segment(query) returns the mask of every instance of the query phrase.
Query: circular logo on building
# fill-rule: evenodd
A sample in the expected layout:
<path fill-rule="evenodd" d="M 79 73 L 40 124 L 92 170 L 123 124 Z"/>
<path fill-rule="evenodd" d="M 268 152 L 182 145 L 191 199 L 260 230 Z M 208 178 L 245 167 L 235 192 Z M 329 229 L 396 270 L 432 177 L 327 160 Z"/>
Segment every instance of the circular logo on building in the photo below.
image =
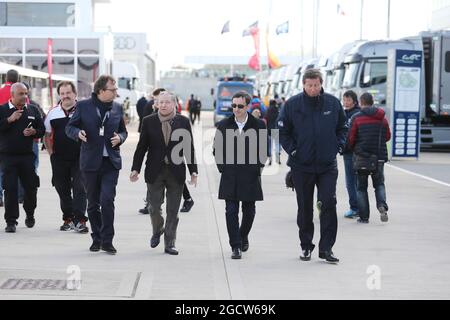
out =
<path fill-rule="evenodd" d="M 120 50 L 131 50 L 135 48 L 136 46 L 136 42 L 134 38 L 128 36 L 126 37 L 116 37 L 115 40 L 115 49 Z"/>

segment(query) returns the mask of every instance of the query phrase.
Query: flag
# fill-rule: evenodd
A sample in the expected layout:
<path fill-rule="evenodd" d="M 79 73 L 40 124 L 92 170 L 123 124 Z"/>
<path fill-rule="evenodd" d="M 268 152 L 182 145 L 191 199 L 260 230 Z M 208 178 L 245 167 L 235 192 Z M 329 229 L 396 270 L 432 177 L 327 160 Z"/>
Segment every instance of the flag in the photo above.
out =
<path fill-rule="evenodd" d="M 268 65 L 270 69 L 275 69 L 280 67 L 281 65 L 281 63 L 278 58 L 274 53 L 269 50 L 268 51 Z"/>
<path fill-rule="evenodd" d="M 287 21 L 283 23 L 278 26 L 277 26 L 276 30 L 276 34 L 278 35 L 284 33 L 288 33 L 289 31 L 289 21 Z"/>
<path fill-rule="evenodd" d="M 52 54 L 53 42 L 51 38 L 48 38 L 47 49 L 47 66 L 49 77 L 49 81 L 50 91 L 49 89 L 50 97 L 50 105 L 53 106 L 53 93 L 52 74 L 53 70 L 52 66 Z"/>
<path fill-rule="evenodd" d="M 251 25 L 243 31 L 243 35 L 242 35 L 243 37 L 252 35 L 252 30 L 253 32 L 258 29 L 259 31 L 258 26 L 258 21 L 257 21 Z"/>
<path fill-rule="evenodd" d="M 345 12 L 340 4 L 337 4 L 337 14 L 340 15 L 345 16 L 346 14 L 346 12 Z"/>
<path fill-rule="evenodd" d="M 255 49 L 255 53 L 250 59 L 248 63 L 248 66 L 252 69 L 257 70 L 255 71 L 260 71 L 260 44 L 259 33 L 259 29 L 256 25 L 256 27 L 251 28 L 250 32 L 253 38 L 254 42 Z"/>
<path fill-rule="evenodd" d="M 222 34 L 229 32 L 230 32 L 230 21 L 227 21 L 224 25 L 222 29 L 221 35 Z"/>
<path fill-rule="evenodd" d="M 281 66 L 281 64 L 279 60 L 275 55 L 270 49 L 269 42 L 269 25 L 267 25 L 266 34 L 266 43 L 268 59 L 268 62 L 267 62 L 269 69 L 275 69 Z"/>

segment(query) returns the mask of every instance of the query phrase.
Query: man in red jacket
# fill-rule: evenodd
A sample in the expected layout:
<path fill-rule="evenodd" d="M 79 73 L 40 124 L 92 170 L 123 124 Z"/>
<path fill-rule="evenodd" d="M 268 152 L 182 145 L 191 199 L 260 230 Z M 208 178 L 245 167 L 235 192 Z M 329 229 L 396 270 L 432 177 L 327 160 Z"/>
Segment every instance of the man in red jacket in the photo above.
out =
<path fill-rule="evenodd" d="M 386 202 L 386 193 L 384 175 L 384 165 L 388 160 L 388 156 L 386 142 L 390 140 L 391 136 L 390 128 L 383 109 L 374 106 L 373 96 L 368 93 L 363 93 L 360 98 L 361 112 L 352 117 L 348 140 L 349 148 L 353 151 L 355 155 L 368 155 L 375 154 L 378 158 L 378 167 L 376 171 L 370 174 L 372 178 L 373 185 L 375 192 L 377 207 L 380 213 L 381 222 L 388 222 L 388 206 Z M 368 174 L 357 172 L 357 192 L 358 210 L 360 218 L 358 220 L 359 223 L 368 223 L 369 219 L 370 209 L 367 189 L 368 187 Z"/>
<path fill-rule="evenodd" d="M 0 105 L 6 104 L 10 99 L 11 97 L 11 86 L 19 80 L 19 75 L 17 71 L 12 69 L 8 71 L 7 70 L 6 78 L 6 82 L 0 89 Z"/>

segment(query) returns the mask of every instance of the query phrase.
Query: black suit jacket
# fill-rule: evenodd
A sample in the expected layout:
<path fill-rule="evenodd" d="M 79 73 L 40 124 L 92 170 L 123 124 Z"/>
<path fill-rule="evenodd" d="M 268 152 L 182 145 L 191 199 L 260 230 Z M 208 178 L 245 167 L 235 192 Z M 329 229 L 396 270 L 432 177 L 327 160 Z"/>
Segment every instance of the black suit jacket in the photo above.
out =
<path fill-rule="evenodd" d="M 177 114 L 171 123 L 172 129 L 171 139 L 167 147 L 165 144 L 162 130 L 162 126 L 157 113 L 144 118 L 138 144 L 134 155 L 133 162 L 132 171 L 140 172 L 145 154 L 147 153 L 146 167 L 145 172 L 145 182 L 151 184 L 155 182 L 163 167 L 166 155 L 168 157 L 170 169 L 179 183 L 184 183 L 186 179 L 186 163 L 191 174 L 198 172 L 195 155 L 191 126 L 188 118 Z"/>
<path fill-rule="evenodd" d="M 241 201 L 263 201 L 263 194 L 261 182 L 261 173 L 267 159 L 267 146 L 268 136 L 265 123 L 248 113 L 248 119 L 242 134 L 239 134 L 238 127 L 235 121 L 234 115 L 219 122 L 217 128 L 213 146 L 213 151 L 218 169 L 221 174 L 219 190 L 219 199 Z M 245 134 L 252 136 L 253 132 L 256 139 L 245 138 Z M 233 141 L 228 141 L 231 137 L 231 133 L 234 133 Z M 244 148 L 240 148 L 240 143 L 238 137 L 244 141 L 240 140 Z"/>

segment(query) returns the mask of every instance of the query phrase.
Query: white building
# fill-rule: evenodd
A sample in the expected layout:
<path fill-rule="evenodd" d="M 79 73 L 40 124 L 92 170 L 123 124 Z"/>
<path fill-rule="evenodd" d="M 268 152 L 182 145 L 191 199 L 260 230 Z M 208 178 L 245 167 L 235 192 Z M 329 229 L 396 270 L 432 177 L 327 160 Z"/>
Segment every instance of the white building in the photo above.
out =
<path fill-rule="evenodd" d="M 151 56 L 147 39 L 147 33 L 118 33 L 114 32 L 114 61 L 118 61 L 130 63 L 135 65 L 139 73 L 139 81 L 136 89 L 141 92 L 150 93 L 156 86 L 156 68 L 155 59 Z"/>
<path fill-rule="evenodd" d="M 432 13 L 431 26 L 432 30 L 435 30 L 450 29 L 450 0 L 433 0 L 432 7 Z"/>
<path fill-rule="evenodd" d="M 53 42 L 53 74 L 71 78 L 76 82 L 80 99 L 90 95 L 93 83 L 100 74 L 112 72 L 113 47 L 113 35 L 107 32 L 102 33 L 94 32 L 94 12 L 96 3 L 109 3 L 109 0 L 0 0 L 0 61 L 31 69 L 47 72 L 47 57 L 48 39 L 51 38 Z"/>

